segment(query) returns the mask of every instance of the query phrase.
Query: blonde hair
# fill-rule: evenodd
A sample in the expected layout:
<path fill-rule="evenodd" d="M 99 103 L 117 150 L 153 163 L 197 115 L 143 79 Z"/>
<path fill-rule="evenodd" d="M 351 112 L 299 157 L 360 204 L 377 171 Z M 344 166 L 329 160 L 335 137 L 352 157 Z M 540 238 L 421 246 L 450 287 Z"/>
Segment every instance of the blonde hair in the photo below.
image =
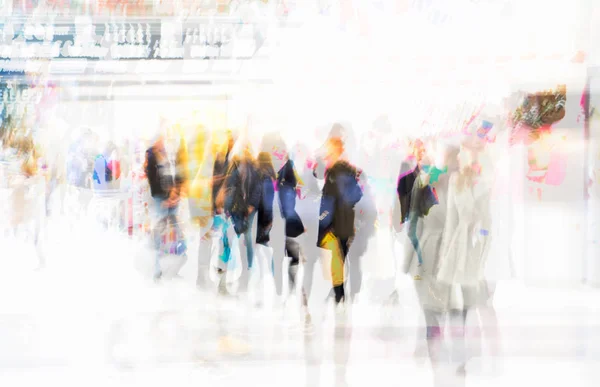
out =
<path fill-rule="evenodd" d="M 225 155 L 228 153 L 231 139 L 232 135 L 229 131 L 225 130 L 217 130 L 212 133 L 210 141 L 210 152 L 213 158 L 220 154 Z"/>
<path fill-rule="evenodd" d="M 17 135 L 12 141 L 12 146 L 17 150 L 18 154 L 24 157 L 24 159 L 21 165 L 21 171 L 25 176 L 29 177 L 33 176 L 37 174 L 37 163 L 39 156 L 39 152 L 36 148 L 34 141 L 31 135 Z"/>
<path fill-rule="evenodd" d="M 457 187 L 458 191 L 462 191 L 466 188 L 471 187 L 474 185 L 475 178 L 479 175 L 481 171 L 481 167 L 480 163 L 481 155 L 482 150 L 478 148 L 473 148 L 467 143 L 463 143 L 460 147 L 459 153 L 467 152 L 471 155 L 472 159 L 470 164 L 466 166 L 459 166 L 459 171 L 457 179 Z"/>

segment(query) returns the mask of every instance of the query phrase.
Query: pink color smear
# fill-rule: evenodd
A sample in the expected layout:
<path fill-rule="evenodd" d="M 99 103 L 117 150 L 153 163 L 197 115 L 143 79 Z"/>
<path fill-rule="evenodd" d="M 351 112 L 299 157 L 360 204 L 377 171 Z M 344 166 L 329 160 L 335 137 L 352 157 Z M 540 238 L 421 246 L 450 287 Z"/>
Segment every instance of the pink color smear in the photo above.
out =
<path fill-rule="evenodd" d="M 562 154 L 556 151 L 551 153 L 551 157 L 546 176 L 545 183 L 552 186 L 558 186 L 562 184 L 566 176 L 567 162 L 566 157 Z"/>

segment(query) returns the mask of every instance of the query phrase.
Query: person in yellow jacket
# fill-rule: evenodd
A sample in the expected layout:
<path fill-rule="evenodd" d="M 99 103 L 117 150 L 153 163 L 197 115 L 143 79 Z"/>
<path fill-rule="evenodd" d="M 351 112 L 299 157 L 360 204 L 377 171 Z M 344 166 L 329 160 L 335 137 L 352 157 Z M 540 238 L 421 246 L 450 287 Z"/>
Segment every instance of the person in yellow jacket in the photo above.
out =
<path fill-rule="evenodd" d="M 212 168 L 210 168 L 211 160 L 210 150 L 206 148 L 210 139 L 210 134 L 203 125 L 197 125 L 190 141 L 188 152 L 189 160 L 190 184 L 188 190 L 191 220 L 194 224 L 203 228 L 207 226 L 211 218 L 211 204 Z"/>

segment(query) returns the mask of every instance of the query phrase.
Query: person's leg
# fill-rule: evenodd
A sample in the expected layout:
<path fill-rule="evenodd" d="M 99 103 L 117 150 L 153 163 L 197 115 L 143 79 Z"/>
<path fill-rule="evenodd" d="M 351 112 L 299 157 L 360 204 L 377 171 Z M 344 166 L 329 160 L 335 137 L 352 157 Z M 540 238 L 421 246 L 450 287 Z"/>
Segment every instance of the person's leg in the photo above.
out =
<path fill-rule="evenodd" d="M 452 340 L 453 342 L 451 360 L 453 364 L 458 365 L 459 371 L 464 373 L 467 360 L 467 353 L 465 332 L 466 328 L 466 321 L 468 313 L 468 309 L 466 307 L 461 310 L 454 310 L 450 311 L 449 316 L 450 321 L 449 322 Z"/>
<path fill-rule="evenodd" d="M 248 269 L 251 269 L 253 264 L 254 258 L 254 242 L 252 228 L 253 230 L 253 225 L 256 213 L 254 210 L 248 217 L 248 228 L 244 234 L 246 249 L 248 265 Z"/>
<path fill-rule="evenodd" d="M 179 260 L 174 273 L 175 276 L 179 276 L 179 272 L 183 267 L 187 261 L 187 242 L 185 239 L 185 233 L 179 219 L 177 215 L 178 211 L 178 207 L 174 207 L 169 209 L 168 214 L 169 220 L 173 226 L 177 240 L 177 249 L 176 253 L 179 255 Z M 180 252 L 180 248 L 182 251 Z"/>
<path fill-rule="evenodd" d="M 303 304 L 306 309 L 308 306 L 308 301 L 311 295 L 314 272 L 315 265 L 318 259 L 318 252 L 311 246 L 314 246 L 314 241 L 312 244 L 312 238 L 307 241 L 309 242 L 304 244 L 305 259 L 303 262 L 304 269 L 304 273 L 302 289 Z"/>
<path fill-rule="evenodd" d="M 477 308 L 480 298 L 481 287 L 478 285 L 463 285 L 461 288 L 463 300 L 463 311 L 454 311 L 452 315 L 454 321 L 453 326 L 453 330 L 455 342 L 455 354 L 454 359 L 459 365 L 459 372 L 464 374 L 467 363 L 475 356 L 481 352 L 481 341 L 477 331 L 467 332 L 467 322 L 468 312 Z"/>
<path fill-rule="evenodd" d="M 348 278 L 350 282 L 349 287 L 349 297 L 351 302 L 353 302 L 361 291 L 363 279 L 362 264 L 362 252 L 367 251 L 367 246 L 368 240 L 363 239 L 358 241 L 354 240 L 351 245 L 355 247 L 357 242 L 361 245 L 356 249 L 352 248 L 352 252 L 349 252 L 347 257 L 348 265 Z"/>
<path fill-rule="evenodd" d="M 152 200 L 153 212 L 153 218 L 152 235 L 153 247 L 155 251 L 154 278 L 159 279 L 162 275 L 162 270 L 160 264 L 160 260 L 163 254 L 161 250 L 162 246 L 162 239 L 166 226 L 166 220 L 167 214 L 166 210 L 162 206 L 162 201 L 158 200 Z"/>
<path fill-rule="evenodd" d="M 409 221 L 408 236 L 415 250 L 418 259 L 419 265 L 423 265 L 422 255 L 417 235 L 418 217 L 414 215 L 410 215 Z"/>
<path fill-rule="evenodd" d="M 331 271 L 332 269 L 332 284 L 336 303 L 339 303 L 343 301 L 345 296 L 344 287 L 344 279 L 345 281 L 344 269 L 345 259 L 348 246 L 346 240 L 342 240 L 332 235 L 332 239 L 327 242 L 328 247 L 332 252 Z"/>
<path fill-rule="evenodd" d="M 432 310 L 424 309 L 425 320 L 426 324 L 426 338 L 430 361 L 431 359 L 432 366 L 436 366 L 442 362 L 443 350 L 442 323 L 441 325 L 442 313 Z"/>
<path fill-rule="evenodd" d="M 271 265 L 273 275 L 275 284 L 276 295 L 281 297 L 283 293 L 283 262 L 285 254 L 285 237 L 282 237 L 281 240 L 273 240 L 273 255 Z"/>
<path fill-rule="evenodd" d="M 486 282 L 484 290 L 486 293 L 482 296 L 485 297 L 485 301 L 478 309 L 481 324 L 482 332 L 490 347 L 491 354 L 494 358 L 500 355 L 500 342 L 497 315 L 493 303 L 496 285 L 492 283 Z"/>
<path fill-rule="evenodd" d="M 209 217 L 204 223 L 201 223 L 199 234 L 199 239 L 197 261 L 198 263 L 196 285 L 199 288 L 204 288 L 207 284 L 207 275 L 210 269 L 211 245 L 211 237 L 213 226 L 212 221 Z"/>
<path fill-rule="evenodd" d="M 295 291 L 296 287 L 296 282 L 297 276 L 300 260 L 300 246 L 298 242 L 293 238 L 286 237 L 286 249 L 287 255 L 290 259 L 288 270 L 289 291 L 291 295 Z"/>

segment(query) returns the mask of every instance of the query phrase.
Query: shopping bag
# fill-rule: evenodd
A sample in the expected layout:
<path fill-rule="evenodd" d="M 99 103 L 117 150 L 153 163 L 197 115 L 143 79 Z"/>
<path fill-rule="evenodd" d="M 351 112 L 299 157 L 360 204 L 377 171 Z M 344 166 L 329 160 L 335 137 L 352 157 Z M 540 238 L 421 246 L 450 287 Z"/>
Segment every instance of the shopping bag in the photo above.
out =
<path fill-rule="evenodd" d="M 237 234 L 234 229 L 233 225 L 230 220 L 228 224 L 227 233 L 229 244 L 230 255 L 227 264 L 227 269 L 226 280 L 228 284 L 234 283 L 239 280 L 243 272 L 243 268 L 240 249 L 240 240 Z"/>
<path fill-rule="evenodd" d="M 338 285 L 344 283 L 344 256 L 338 239 L 330 232 L 328 232 L 323 239 L 320 246 L 320 255 L 324 279 L 332 281 L 333 285 Z"/>
<path fill-rule="evenodd" d="M 163 254 L 168 255 L 175 255 L 180 256 L 186 254 L 187 250 L 187 245 L 185 236 L 182 229 L 171 223 L 170 222 L 166 228 L 166 232 L 162 235 L 162 243 L 161 250 Z"/>
<path fill-rule="evenodd" d="M 327 282 L 331 282 L 331 266 L 332 254 L 331 250 L 323 248 L 317 248 L 319 255 L 319 259 L 321 266 L 323 277 Z"/>
<path fill-rule="evenodd" d="M 236 281 L 242 276 L 242 269 L 241 256 L 239 246 L 239 239 L 233 229 L 233 225 L 229 219 L 225 219 L 222 215 L 215 218 L 213 227 L 211 231 L 210 266 L 209 276 L 212 282 L 219 283 L 221 279 L 218 273 L 219 269 L 226 272 L 226 282 L 231 283 Z"/>

